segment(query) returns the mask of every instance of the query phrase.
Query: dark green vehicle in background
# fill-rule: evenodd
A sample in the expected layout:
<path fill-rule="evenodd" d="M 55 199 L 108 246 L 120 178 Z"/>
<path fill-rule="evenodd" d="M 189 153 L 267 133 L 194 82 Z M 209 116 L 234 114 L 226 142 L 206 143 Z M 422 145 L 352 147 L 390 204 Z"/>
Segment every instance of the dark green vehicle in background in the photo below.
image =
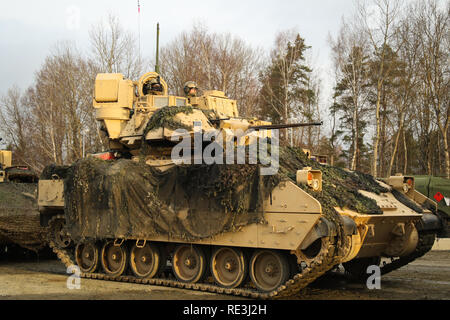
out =
<path fill-rule="evenodd" d="M 442 232 L 437 236 L 442 237 L 450 237 L 450 206 L 446 204 L 450 201 L 450 180 L 444 178 L 425 175 L 414 176 L 416 190 L 423 194 L 429 198 L 437 202 L 438 206 L 438 212 L 442 219 L 443 224 L 443 228 Z"/>

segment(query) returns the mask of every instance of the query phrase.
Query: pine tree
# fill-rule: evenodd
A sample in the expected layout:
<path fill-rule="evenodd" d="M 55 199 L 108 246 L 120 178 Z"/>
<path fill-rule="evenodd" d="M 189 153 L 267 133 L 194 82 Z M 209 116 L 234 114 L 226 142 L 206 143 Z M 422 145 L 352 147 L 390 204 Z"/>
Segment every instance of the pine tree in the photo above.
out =
<path fill-rule="evenodd" d="M 260 113 L 261 117 L 276 123 L 288 124 L 292 118 L 312 118 L 312 116 L 306 114 L 304 106 L 308 104 L 314 103 L 314 92 L 309 85 L 310 75 L 312 71 L 306 64 L 304 54 L 310 47 L 306 45 L 304 39 L 297 33 L 293 42 L 285 36 L 283 40 L 279 35 L 277 47 L 272 52 L 272 59 L 270 64 L 260 77 L 262 83 L 262 87 L 260 93 L 261 98 Z M 288 143 L 288 136 L 286 132 L 281 132 L 280 137 L 284 143 Z"/>

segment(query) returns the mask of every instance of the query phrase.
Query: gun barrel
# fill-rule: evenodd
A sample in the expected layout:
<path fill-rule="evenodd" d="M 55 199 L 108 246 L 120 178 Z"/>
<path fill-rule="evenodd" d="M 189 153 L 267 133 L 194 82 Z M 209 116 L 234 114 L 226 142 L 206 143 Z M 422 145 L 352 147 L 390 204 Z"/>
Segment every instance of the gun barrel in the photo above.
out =
<path fill-rule="evenodd" d="M 318 126 L 323 125 L 323 121 L 320 122 L 306 123 L 282 124 L 263 125 L 255 126 L 250 126 L 249 129 L 256 130 L 270 130 L 277 129 L 292 128 L 299 127 L 314 126 Z"/>

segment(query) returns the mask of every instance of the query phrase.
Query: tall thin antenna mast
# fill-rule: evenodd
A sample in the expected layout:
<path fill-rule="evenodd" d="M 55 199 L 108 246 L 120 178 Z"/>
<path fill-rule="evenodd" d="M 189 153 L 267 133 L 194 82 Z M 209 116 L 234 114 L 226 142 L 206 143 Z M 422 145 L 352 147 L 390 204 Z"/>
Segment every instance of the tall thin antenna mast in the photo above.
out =
<path fill-rule="evenodd" d="M 140 20 L 140 2 L 141 1 L 137 0 L 138 8 L 138 45 L 139 61 L 139 65 L 141 61 L 141 40 L 140 27 L 141 29 Z"/>
<path fill-rule="evenodd" d="M 159 74 L 159 29 L 159 23 L 157 23 L 157 28 L 156 41 L 157 39 L 156 46 L 156 57 L 155 72 Z"/>

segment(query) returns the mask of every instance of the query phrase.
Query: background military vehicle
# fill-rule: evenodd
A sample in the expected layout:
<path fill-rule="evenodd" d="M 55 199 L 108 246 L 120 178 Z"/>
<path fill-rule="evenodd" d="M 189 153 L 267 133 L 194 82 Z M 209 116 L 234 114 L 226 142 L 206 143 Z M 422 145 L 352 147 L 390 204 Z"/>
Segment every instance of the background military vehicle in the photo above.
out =
<path fill-rule="evenodd" d="M 42 222 L 51 228 L 50 244 L 65 265 L 78 264 L 83 277 L 154 284 L 262 298 L 291 296 L 336 265 L 344 262 L 349 272 L 358 273 L 369 261 L 373 264 L 382 257 L 398 258 L 388 265 L 393 269 L 405 264 L 428 251 L 433 242 L 438 220 L 434 214 L 435 203 L 416 191 L 413 177 L 392 177 L 384 183 L 358 172 L 350 172 L 310 160 L 299 148 L 280 148 L 279 174 L 261 175 L 264 157 L 258 157 L 256 164 L 205 164 L 201 157 L 212 146 L 231 144 L 233 152 L 241 145 L 248 151 L 260 141 L 269 142 L 270 155 L 276 154 L 276 132 L 271 130 L 281 127 L 264 121 L 239 117 L 236 102 L 219 91 L 206 91 L 199 97 L 169 96 L 166 82 L 155 72 L 144 74 L 137 82 L 124 79 L 121 74 L 99 74 L 96 78 L 93 103 L 97 118 L 109 140 L 111 152 L 80 160 L 68 168 L 51 166 L 45 169 L 39 183 L 39 204 Z M 174 162 L 173 152 L 184 137 L 192 142 L 177 150 L 185 162 Z M 156 82 L 163 88 L 157 94 L 143 89 Z M 175 280 L 165 272 L 168 265 Z M 235 136 L 238 129 L 245 134 Z"/>
<path fill-rule="evenodd" d="M 28 166 L 18 165 L 12 166 L 12 151 L 4 150 L 0 150 L 0 183 L 5 182 L 17 182 L 28 183 L 37 182 L 37 176 Z M 0 142 L 2 139 L 0 137 Z"/>
<path fill-rule="evenodd" d="M 46 230 L 40 226 L 40 216 L 37 204 L 37 175 L 26 166 L 12 166 L 12 151 L 2 150 L 0 152 L 0 256 L 7 250 L 11 252 L 11 248 L 17 246 L 34 251 L 38 251 L 45 247 L 46 240 Z"/>
<path fill-rule="evenodd" d="M 426 175 L 419 175 L 414 177 L 417 190 L 429 198 L 433 199 L 437 202 L 438 208 L 438 214 L 441 216 L 443 225 L 442 231 L 437 235 L 440 237 L 450 237 L 450 180 L 442 177 L 438 177 Z"/>

